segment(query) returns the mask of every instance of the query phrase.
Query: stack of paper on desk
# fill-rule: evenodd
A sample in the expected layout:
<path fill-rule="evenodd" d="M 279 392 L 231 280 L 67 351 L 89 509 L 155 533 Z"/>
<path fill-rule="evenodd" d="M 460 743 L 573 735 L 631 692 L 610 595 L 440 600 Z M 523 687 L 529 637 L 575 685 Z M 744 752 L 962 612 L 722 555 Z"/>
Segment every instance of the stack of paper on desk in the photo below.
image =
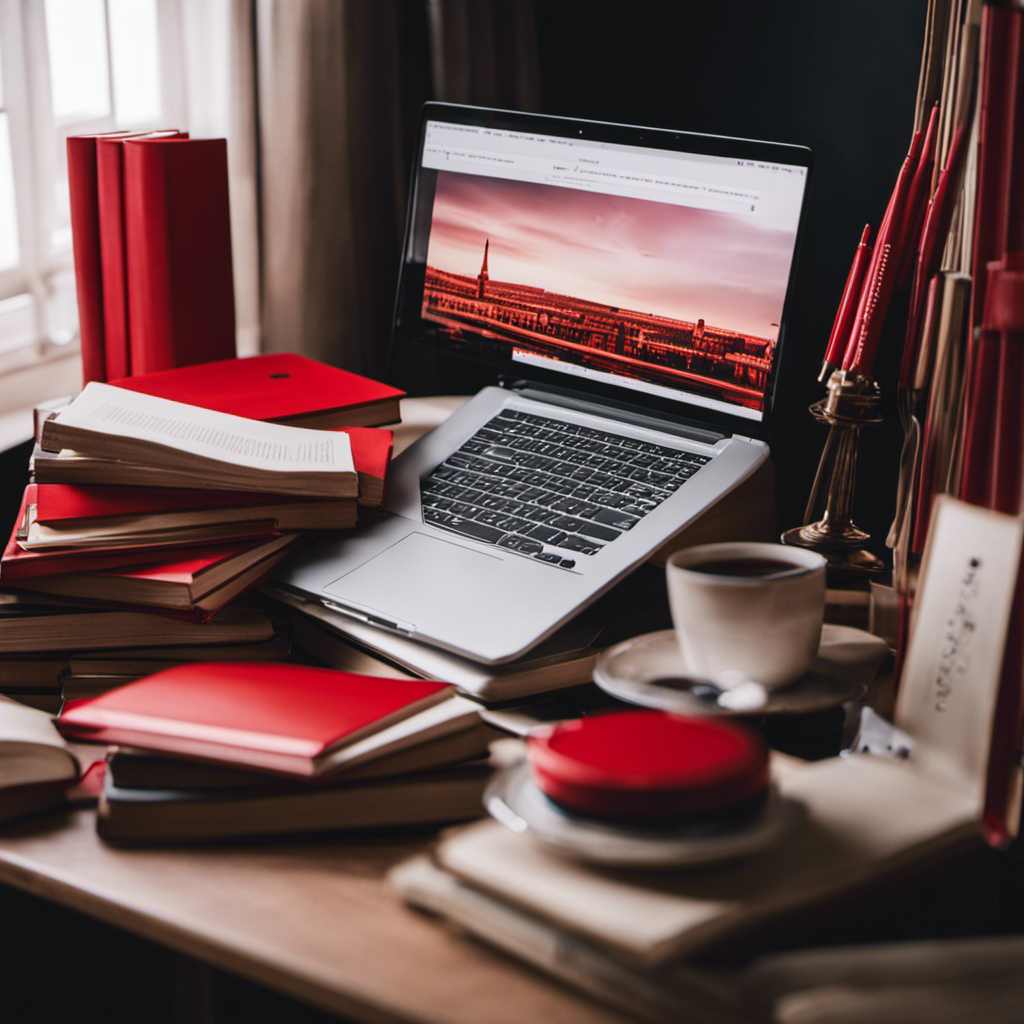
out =
<path fill-rule="evenodd" d="M 350 671 L 372 671 L 371 665 L 387 662 L 386 672 L 396 667 L 408 675 L 450 681 L 464 694 L 492 705 L 590 683 L 595 659 L 603 648 L 639 633 L 671 626 L 663 570 L 645 565 L 521 658 L 503 665 L 487 665 L 384 631 L 270 583 L 259 591 L 274 601 L 273 607 L 287 610 L 294 645 L 328 665 Z"/>
<path fill-rule="evenodd" d="M 1022 525 L 1019 520 L 946 499 L 937 508 L 897 710 L 896 724 L 915 744 L 907 761 L 858 754 L 804 765 L 775 756 L 772 769 L 783 798 L 801 809 L 802 815 L 775 844 L 745 859 L 700 869 L 647 872 L 595 866 L 552 852 L 530 837 L 490 820 L 450 834 L 435 848 L 431 859 L 401 867 L 392 878 L 409 902 L 450 917 L 474 933 L 569 980 L 607 996 L 611 978 L 628 979 L 655 1016 L 669 1017 L 679 961 L 752 940 L 794 913 L 894 875 L 896 871 L 1013 833 L 1019 789 L 1005 782 L 1020 771 L 1002 751 L 1017 749 L 1020 723 L 998 716 L 1003 652 L 1020 557 Z M 992 794 L 1003 794 L 1003 806 L 997 807 Z"/>

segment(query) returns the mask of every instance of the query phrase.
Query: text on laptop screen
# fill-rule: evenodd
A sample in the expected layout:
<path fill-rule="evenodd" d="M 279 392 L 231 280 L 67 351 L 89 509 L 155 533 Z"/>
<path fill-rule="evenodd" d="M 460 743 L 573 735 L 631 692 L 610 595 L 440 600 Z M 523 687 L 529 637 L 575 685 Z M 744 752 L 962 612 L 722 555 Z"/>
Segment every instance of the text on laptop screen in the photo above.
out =
<path fill-rule="evenodd" d="M 806 176 L 803 166 L 622 145 L 428 120 L 422 157 L 423 169 L 436 172 L 421 313 L 456 348 L 502 349 L 511 360 L 759 420 L 763 416 L 794 252 Z"/>

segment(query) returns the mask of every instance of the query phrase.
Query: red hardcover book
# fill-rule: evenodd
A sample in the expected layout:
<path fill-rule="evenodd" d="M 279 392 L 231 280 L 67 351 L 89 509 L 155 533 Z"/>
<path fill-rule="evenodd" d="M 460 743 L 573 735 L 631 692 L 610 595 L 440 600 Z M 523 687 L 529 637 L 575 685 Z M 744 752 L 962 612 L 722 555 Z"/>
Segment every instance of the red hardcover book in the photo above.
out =
<path fill-rule="evenodd" d="M 29 485 L 24 492 L 20 512 L 0 561 L 0 580 L 5 584 L 20 580 L 71 572 L 87 572 L 167 560 L 166 550 L 145 550 L 135 547 L 109 552 L 67 551 L 25 551 L 18 543 L 18 532 L 25 520 L 28 506 L 36 501 L 37 485 Z M 184 557 L 202 549 L 196 548 L 180 549 L 176 550 L 176 557 Z"/>
<path fill-rule="evenodd" d="M 131 255 L 128 266 L 130 356 L 132 371 L 142 374 L 234 356 L 236 343 L 226 144 L 224 139 L 137 138 L 124 142 L 124 173 L 126 242 Z"/>
<path fill-rule="evenodd" d="M 99 240 L 102 272 L 105 363 L 107 379 L 127 377 L 131 373 L 129 339 L 127 276 L 127 254 L 124 207 L 124 143 L 127 138 L 187 138 L 188 134 L 173 130 L 142 134 L 101 137 L 96 140 L 96 162 Z"/>
<path fill-rule="evenodd" d="M 285 504 L 318 504 L 320 500 L 253 492 L 211 491 L 148 487 L 115 487 L 95 485 L 36 484 L 36 522 L 53 523 L 123 516 L 225 508 L 245 508 Z"/>
<path fill-rule="evenodd" d="M 260 541 L 215 545 L 174 555 L 172 559 L 150 565 L 130 566 L 68 573 L 19 581 L 19 589 L 60 597 L 173 610 L 210 615 L 259 582 L 272 567 L 286 555 L 295 541 L 295 534 Z"/>
<path fill-rule="evenodd" d="M 213 410 L 255 419 L 326 428 L 341 425 L 372 426 L 399 420 L 399 401 L 404 392 L 362 376 L 293 353 L 280 353 L 254 357 L 220 360 L 111 381 L 116 386 Z"/>
<path fill-rule="evenodd" d="M 305 777 L 317 776 L 338 763 L 339 752 L 376 734 L 380 736 L 405 722 L 406 746 L 427 737 L 410 719 L 449 699 L 454 689 L 447 684 L 421 680 L 380 678 L 290 664 L 236 663 L 196 663 L 168 669 L 74 706 L 62 716 L 57 726 L 66 737 L 106 743 L 117 743 L 189 757 Z M 446 715 L 442 714 L 422 718 L 422 725 Z"/>
<path fill-rule="evenodd" d="M 112 547 L 138 540 L 185 544 L 271 535 L 280 531 L 311 529 L 343 529 L 355 525 L 357 514 L 355 499 L 306 499 L 256 493 L 162 488 L 83 486 L 56 484 L 37 484 L 35 510 L 30 509 L 26 545 L 31 548 L 48 547 Z M 221 527 L 217 537 L 210 537 L 204 530 Z"/>
<path fill-rule="evenodd" d="M 67 156 L 71 227 L 83 368 L 83 384 L 93 380 L 106 381 L 108 377 L 106 365 L 104 331 L 104 304 L 101 260 L 97 176 L 97 139 L 105 137 L 127 137 L 128 131 L 93 135 L 70 136 L 67 140 Z"/>

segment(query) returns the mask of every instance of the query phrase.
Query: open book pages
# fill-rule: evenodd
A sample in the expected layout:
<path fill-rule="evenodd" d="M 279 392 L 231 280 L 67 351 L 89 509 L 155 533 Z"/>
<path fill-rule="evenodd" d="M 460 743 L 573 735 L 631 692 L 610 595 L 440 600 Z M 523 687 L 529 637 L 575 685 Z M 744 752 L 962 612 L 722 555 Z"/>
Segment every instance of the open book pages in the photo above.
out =
<path fill-rule="evenodd" d="M 349 437 L 344 433 L 266 423 L 121 389 L 92 381 L 70 405 L 44 424 L 41 445 L 51 451 L 69 448 L 85 454 L 198 473 L 194 486 L 202 486 L 203 477 L 215 474 L 232 489 L 329 497 L 355 497 L 358 486 Z"/>

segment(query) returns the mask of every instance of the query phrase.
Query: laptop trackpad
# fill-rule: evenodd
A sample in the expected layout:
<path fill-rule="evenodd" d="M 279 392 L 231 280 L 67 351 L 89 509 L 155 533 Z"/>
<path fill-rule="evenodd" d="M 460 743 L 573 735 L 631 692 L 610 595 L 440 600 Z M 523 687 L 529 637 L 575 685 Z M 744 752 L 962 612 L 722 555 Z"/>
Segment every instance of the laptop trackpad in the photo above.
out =
<path fill-rule="evenodd" d="M 468 549 L 459 544 L 419 533 L 413 533 L 324 588 L 323 593 L 406 622 L 414 628 L 423 626 L 424 609 L 429 608 L 431 617 L 472 616 L 480 611 L 480 589 L 489 578 L 501 556 Z"/>

